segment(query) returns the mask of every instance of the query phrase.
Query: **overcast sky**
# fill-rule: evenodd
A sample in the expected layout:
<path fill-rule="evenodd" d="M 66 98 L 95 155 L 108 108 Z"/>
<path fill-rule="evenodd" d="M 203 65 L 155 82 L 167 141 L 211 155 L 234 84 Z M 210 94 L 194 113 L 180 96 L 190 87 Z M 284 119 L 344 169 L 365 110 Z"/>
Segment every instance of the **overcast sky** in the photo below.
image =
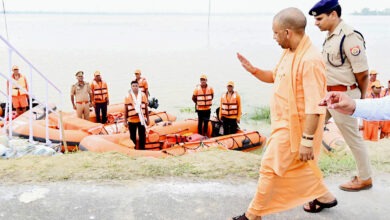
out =
<path fill-rule="evenodd" d="M 7 11 L 45 11 L 68 12 L 142 12 L 151 13 L 155 12 L 162 13 L 168 12 L 191 13 L 207 13 L 209 8 L 209 0 L 3 0 Z M 252 0 L 211 0 L 211 13 L 226 13 L 265 12 L 274 13 L 284 8 L 293 6 L 297 7 L 306 12 L 318 1 L 314 0 L 272 0 L 268 1 Z M 340 3 L 345 13 L 350 13 L 355 11 L 359 11 L 363 8 L 368 8 L 378 10 L 382 10 L 385 8 L 390 8 L 390 0 L 339 0 Z M 0 7 L 2 9 L 2 4 Z"/>

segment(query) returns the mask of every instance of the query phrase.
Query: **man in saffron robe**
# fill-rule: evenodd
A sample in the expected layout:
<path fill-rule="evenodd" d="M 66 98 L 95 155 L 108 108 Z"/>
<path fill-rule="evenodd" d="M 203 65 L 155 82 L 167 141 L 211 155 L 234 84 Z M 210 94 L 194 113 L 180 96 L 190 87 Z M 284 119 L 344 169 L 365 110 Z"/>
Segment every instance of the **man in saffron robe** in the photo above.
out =
<path fill-rule="evenodd" d="M 265 215 L 293 208 L 313 199 L 313 201 L 305 204 L 304 210 L 308 212 L 318 212 L 325 208 L 330 208 L 337 205 L 337 200 L 328 190 L 323 181 L 322 174 L 317 165 L 320 150 L 323 131 L 323 125 L 326 109 L 318 105 L 325 93 L 326 89 L 325 67 L 319 50 L 314 47 L 305 32 L 306 19 L 303 13 L 297 8 L 288 8 L 281 11 L 273 18 L 273 37 L 284 50 L 283 54 L 276 68 L 272 71 L 263 70 L 253 66 L 243 55 L 237 54 L 238 58 L 245 69 L 261 81 L 274 84 L 274 93 L 271 103 L 271 124 L 272 132 L 267 144 L 267 148 L 264 154 L 261 164 L 259 181 L 256 193 L 246 212 L 242 215 L 233 218 L 233 220 L 258 220 Z"/>

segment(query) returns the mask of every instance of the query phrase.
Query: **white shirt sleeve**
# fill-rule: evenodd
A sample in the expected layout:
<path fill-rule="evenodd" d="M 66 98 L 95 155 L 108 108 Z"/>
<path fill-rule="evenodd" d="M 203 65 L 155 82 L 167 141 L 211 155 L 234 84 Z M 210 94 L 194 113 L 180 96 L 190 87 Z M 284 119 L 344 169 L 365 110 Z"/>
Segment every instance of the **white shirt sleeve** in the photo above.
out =
<path fill-rule="evenodd" d="M 356 107 L 355 111 L 352 115 L 353 117 L 357 117 L 362 118 L 368 120 L 390 120 L 390 96 L 387 96 L 383 98 L 373 99 L 357 99 L 353 100 L 356 102 Z"/>

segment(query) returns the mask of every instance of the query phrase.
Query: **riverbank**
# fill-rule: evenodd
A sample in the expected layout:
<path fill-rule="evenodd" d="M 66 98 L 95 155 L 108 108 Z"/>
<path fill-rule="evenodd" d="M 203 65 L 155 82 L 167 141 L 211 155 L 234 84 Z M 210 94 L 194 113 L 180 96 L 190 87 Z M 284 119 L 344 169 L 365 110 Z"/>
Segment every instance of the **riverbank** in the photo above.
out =
<path fill-rule="evenodd" d="M 221 150 L 217 148 L 211 148 L 204 152 L 197 153 L 176 157 L 169 157 L 164 159 L 150 158 L 140 158 L 130 157 L 117 153 L 103 153 L 81 152 L 49 157 L 35 156 L 27 156 L 16 159 L 0 160 L 0 177 L 3 183 L 21 183 L 71 181 L 118 181 L 137 180 L 147 178 L 156 178 L 175 177 L 186 178 L 215 179 L 231 178 L 236 179 L 247 178 L 255 180 L 258 178 L 258 172 L 260 165 L 262 149 L 250 153 L 235 151 Z M 326 177 L 337 176 L 352 176 L 355 171 L 355 163 L 350 153 L 348 153 L 329 155 L 322 153 L 319 161 L 320 167 L 323 171 Z M 378 172 L 390 173 L 390 139 L 383 139 L 377 142 L 367 142 L 371 160 L 374 168 Z"/>

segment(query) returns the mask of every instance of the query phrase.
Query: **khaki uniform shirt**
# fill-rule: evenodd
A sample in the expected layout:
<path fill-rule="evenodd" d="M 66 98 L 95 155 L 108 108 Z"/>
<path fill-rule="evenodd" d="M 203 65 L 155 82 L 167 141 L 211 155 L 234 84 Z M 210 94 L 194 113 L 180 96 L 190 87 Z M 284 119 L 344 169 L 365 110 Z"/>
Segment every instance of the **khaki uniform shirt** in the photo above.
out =
<path fill-rule="evenodd" d="M 85 82 L 84 85 L 80 85 L 78 82 L 73 85 L 72 84 L 71 91 L 71 95 L 74 95 L 75 97 L 75 102 L 81 102 L 90 101 L 90 97 L 89 95 L 91 92 L 91 88 L 89 84 L 90 83 Z"/>
<path fill-rule="evenodd" d="M 326 70 L 327 84 L 331 86 L 334 85 L 340 85 L 349 86 L 357 83 L 355 78 L 354 73 L 359 73 L 368 70 L 368 66 L 366 54 L 364 45 L 364 41 L 362 37 L 357 33 L 355 33 L 353 28 L 344 23 L 344 21 L 341 21 L 334 31 L 334 32 L 328 35 L 324 43 L 322 54 L 326 65 Z M 343 46 L 343 52 L 344 53 L 340 54 L 340 43 L 344 35 L 345 35 Z M 345 63 L 341 66 L 341 56 L 345 57 Z"/>

